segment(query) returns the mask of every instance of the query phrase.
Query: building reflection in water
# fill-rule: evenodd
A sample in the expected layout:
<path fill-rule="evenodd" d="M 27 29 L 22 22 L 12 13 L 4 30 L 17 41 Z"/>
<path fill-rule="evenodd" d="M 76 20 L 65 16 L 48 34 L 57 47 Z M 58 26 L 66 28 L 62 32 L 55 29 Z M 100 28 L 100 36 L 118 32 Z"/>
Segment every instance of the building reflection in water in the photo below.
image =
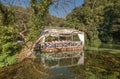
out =
<path fill-rule="evenodd" d="M 46 68 L 51 68 L 49 69 L 54 68 L 69 67 L 80 65 L 84 64 L 84 51 L 82 50 L 78 50 L 80 51 L 72 51 L 66 52 L 52 53 L 45 53 L 39 54 L 40 59 L 41 57 L 41 62 L 44 66 Z"/>

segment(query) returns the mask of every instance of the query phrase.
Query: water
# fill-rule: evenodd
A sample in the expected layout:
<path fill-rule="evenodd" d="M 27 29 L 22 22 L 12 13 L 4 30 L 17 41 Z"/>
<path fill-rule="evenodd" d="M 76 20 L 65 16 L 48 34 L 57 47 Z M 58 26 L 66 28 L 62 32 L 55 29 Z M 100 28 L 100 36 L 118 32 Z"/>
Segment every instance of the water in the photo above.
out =
<path fill-rule="evenodd" d="M 19 63 L 8 67 L 2 68 L 0 70 L 0 79 L 120 79 L 120 46 L 118 45 L 102 45 L 100 48 L 88 47 L 87 46 L 85 51 L 84 49 L 84 64 L 80 64 L 73 66 L 68 66 L 72 63 L 70 61 L 66 60 L 61 60 L 63 64 L 58 67 L 50 68 L 45 68 L 43 64 L 40 59 L 41 58 L 31 59 L 26 59 L 23 61 Z M 47 65 L 51 66 L 56 64 L 57 61 L 54 61 L 55 64 L 48 64 L 52 62 L 47 62 Z M 79 58 L 76 58 L 74 64 L 79 62 Z M 62 66 L 64 65 L 67 67 L 59 67 Z M 50 60 L 53 61 L 53 59 Z"/>
<path fill-rule="evenodd" d="M 74 51 L 64 52 L 52 53 L 48 53 L 42 54 L 38 53 L 36 56 L 41 59 L 41 62 L 45 68 L 53 69 L 53 68 L 70 67 L 78 65 L 84 64 L 84 51 L 82 50 L 78 51 Z"/>

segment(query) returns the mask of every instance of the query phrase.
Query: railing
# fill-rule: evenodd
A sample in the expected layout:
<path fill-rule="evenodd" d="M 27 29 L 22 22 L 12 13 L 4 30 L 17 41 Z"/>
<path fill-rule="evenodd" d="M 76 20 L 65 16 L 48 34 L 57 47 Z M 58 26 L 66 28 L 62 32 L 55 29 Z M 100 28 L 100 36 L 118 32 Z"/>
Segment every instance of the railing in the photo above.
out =
<path fill-rule="evenodd" d="M 50 42 L 46 42 L 42 44 L 41 44 L 40 48 L 42 49 L 53 48 L 63 48 L 77 46 L 82 46 L 82 42 L 80 41 L 54 41 Z"/>

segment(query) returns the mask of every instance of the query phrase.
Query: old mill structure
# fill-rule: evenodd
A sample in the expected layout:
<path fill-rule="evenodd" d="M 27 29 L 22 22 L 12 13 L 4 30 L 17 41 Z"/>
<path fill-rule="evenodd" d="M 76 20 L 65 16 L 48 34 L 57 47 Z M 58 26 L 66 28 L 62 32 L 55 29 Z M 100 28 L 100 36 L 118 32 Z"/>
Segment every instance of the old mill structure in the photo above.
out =
<path fill-rule="evenodd" d="M 83 49 L 84 45 L 84 32 L 78 31 L 80 30 L 70 29 L 66 29 L 58 28 L 60 29 L 55 29 L 51 28 L 53 29 L 47 29 L 43 30 L 41 37 L 41 39 L 38 45 L 37 44 L 35 50 L 38 50 L 43 53 L 59 52 L 64 51 L 80 50 Z"/>

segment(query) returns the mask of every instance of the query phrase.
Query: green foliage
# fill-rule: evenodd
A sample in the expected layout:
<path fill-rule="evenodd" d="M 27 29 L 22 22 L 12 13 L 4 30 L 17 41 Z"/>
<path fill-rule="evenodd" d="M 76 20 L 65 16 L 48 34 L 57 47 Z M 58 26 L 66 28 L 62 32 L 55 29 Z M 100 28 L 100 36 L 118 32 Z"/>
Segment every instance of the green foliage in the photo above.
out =
<path fill-rule="evenodd" d="M 5 25 L 10 25 L 14 24 L 15 20 L 14 15 L 14 13 L 11 7 L 8 7 L 4 6 L 0 1 L 0 14 L 2 15 L 1 19 L 0 19 L 2 24 Z"/>
<path fill-rule="evenodd" d="M 30 30 L 29 28 L 30 31 L 28 37 L 28 39 L 33 41 L 38 38 L 43 27 L 45 23 L 44 24 L 44 19 L 48 11 L 49 4 L 50 6 L 52 2 L 49 0 L 39 0 L 41 1 L 35 0 L 31 0 L 31 5 L 33 12 L 33 14 L 29 23 L 30 28 L 29 26 Z"/>
<path fill-rule="evenodd" d="M 19 16 L 20 13 L 16 11 L 18 8 L 16 7 L 15 12 L 14 13 L 13 7 L 3 5 L 0 1 L 0 46 L 0 65 L 2 66 L 6 65 L 11 64 L 17 60 L 14 59 L 14 55 L 21 49 L 21 46 L 16 42 L 18 37 L 21 37 L 17 34 L 23 30 L 24 25 L 29 26 L 27 27 L 28 31 L 25 33 L 25 37 L 24 39 L 28 41 L 33 42 L 40 36 L 40 33 L 44 27 L 42 26 L 49 25 L 54 25 L 54 24 L 61 27 L 65 27 L 74 28 L 85 32 L 85 39 L 86 43 L 85 44 L 92 46 L 99 46 L 101 42 L 106 43 L 110 43 L 114 41 L 116 41 L 120 42 L 120 38 L 118 38 L 120 33 L 120 1 L 118 0 L 98 0 L 100 1 L 94 0 L 85 0 L 85 3 L 81 6 L 74 9 L 72 13 L 71 13 L 66 17 L 66 21 L 63 20 L 65 19 L 59 19 L 61 20 L 55 18 L 50 20 L 51 19 L 45 17 L 48 13 L 49 6 L 52 4 L 52 0 L 31 0 L 30 6 L 31 5 L 30 11 L 27 12 L 28 9 L 24 9 L 20 8 L 19 9 L 21 12 L 25 11 L 26 12 L 20 15 Z M 45 19 L 50 19 L 46 21 Z M 55 22 L 50 22 L 53 20 Z M 15 24 L 17 25 L 19 26 L 15 26 Z"/>
<path fill-rule="evenodd" d="M 12 64 L 16 61 L 14 57 L 15 54 L 21 50 L 21 46 L 17 43 L 18 36 L 19 38 L 21 37 L 17 34 L 20 33 L 22 30 L 23 32 L 23 27 L 26 23 L 26 26 L 29 19 L 29 24 L 27 29 L 28 29 L 27 33 L 25 33 L 25 38 L 22 38 L 26 40 L 27 38 L 28 40 L 26 41 L 34 42 L 39 36 L 42 29 L 42 26 L 44 26 L 45 22 L 44 20 L 47 13 L 48 13 L 48 8 L 50 4 L 51 6 L 52 2 L 51 0 L 31 0 L 31 8 L 29 9 L 31 9 L 30 13 L 32 14 L 26 13 L 27 11 L 19 16 L 16 14 L 19 14 L 13 6 L 7 6 L 3 5 L 0 1 L 0 46 L 1 44 L 0 51 L 0 63 L 1 67 L 4 66 L 11 64 Z M 23 19 L 23 16 L 25 16 L 25 19 Z M 27 17 L 30 16 L 30 18 Z M 19 7 L 18 9 L 20 9 Z M 18 26 L 15 26 L 16 25 Z"/>
<path fill-rule="evenodd" d="M 2 54 L 0 54 L 0 67 L 8 66 L 9 65 L 13 64 L 17 62 L 16 58 L 13 56 L 6 55 Z"/>
<path fill-rule="evenodd" d="M 0 46 L 1 44 L 0 49 L 0 67 L 9 65 L 15 63 L 16 61 L 15 57 L 13 57 L 21 48 L 21 47 L 17 42 L 17 31 L 16 33 L 17 30 L 12 26 L 0 26 Z"/>
<path fill-rule="evenodd" d="M 96 76 L 94 76 L 96 75 L 91 72 L 86 72 L 87 76 L 86 74 L 86 78 L 93 79 L 95 79 Z"/>
<path fill-rule="evenodd" d="M 99 32 L 97 30 L 98 25 L 101 21 L 102 18 L 97 15 L 97 13 L 94 13 L 96 12 L 92 10 L 88 7 L 79 7 L 75 9 L 74 9 L 73 13 L 69 14 L 67 17 L 67 22 L 71 23 L 70 24 L 69 26 L 74 26 L 71 28 L 74 28 L 84 31 L 86 35 L 85 34 L 86 38 L 85 36 L 86 40 L 85 38 L 86 41 L 86 44 L 88 44 L 92 46 L 96 46 L 96 44 L 99 45 L 100 43 L 99 37 L 98 36 Z"/>
<path fill-rule="evenodd" d="M 119 16 L 120 12 L 120 1 L 112 0 L 107 1 L 103 0 L 98 0 L 100 1 L 94 0 L 85 0 L 85 4 L 84 2 L 83 6 L 78 7 L 73 10 L 73 12 L 68 15 L 66 19 L 67 23 L 68 24 L 65 24 L 71 28 L 75 28 L 81 30 L 85 32 L 85 40 L 87 45 L 95 46 L 99 46 L 99 45 L 101 42 L 106 43 L 112 43 L 114 41 L 120 41 L 120 39 L 118 38 L 117 38 L 120 33 L 119 30 L 120 32 L 120 19 L 119 21 L 120 15 Z"/>
<path fill-rule="evenodd" d="M 120 1 L 115 1 L 117 2 L 107 4 L 104 9 L 104 21 L 102 25 L 101 23 L 101 27 L 104 29 L 100 31 L 100 35 L 101 39 L 100 37 L 101 41 L 108 43 L 109 43 L 113 42 L 117 40 L 117 42 L 120 41 L 120 39 L 115 37 L 118 37 L 120 29 L 119 25 L 120 27 L 120 23 L 119 19 L 120 15 L 119 16 L 120 12 L 120 7 L 115 7 L 118 6 L 119 6 Z"/>

